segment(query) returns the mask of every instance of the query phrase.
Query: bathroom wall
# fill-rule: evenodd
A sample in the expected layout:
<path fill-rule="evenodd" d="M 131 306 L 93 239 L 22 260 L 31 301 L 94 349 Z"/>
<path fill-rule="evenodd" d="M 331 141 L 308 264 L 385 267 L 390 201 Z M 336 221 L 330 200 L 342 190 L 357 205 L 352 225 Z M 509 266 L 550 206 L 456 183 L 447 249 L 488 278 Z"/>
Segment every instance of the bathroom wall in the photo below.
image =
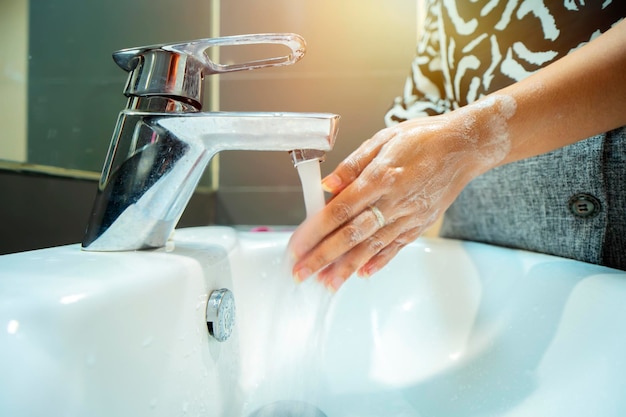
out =
<path fill-rule="evenodd" d="M 363 141 L 384 126 L 383 116 L 395 97 L 401 93 L 415 49 L 416 33 L 416 0 L 306 0 L 295 2 L 291 0 L 230 0 L 221 2 L 221 35 L 269 32 L 294 32 L 304 36 L 309 50 L 303 60 L 293 66 L 235 73 L 220 76 L 220 110 L 330 112 L 341 114 L 338 142 L 321 167 L 326 174 Z M 220 157 L 216 220 L 220 224 L 271 224 L 293 225 L 301 222 L 305 215 L 298 177 L 286 153 L 260 152 L 223 152 Z M 221 56 L 228 60 L 229 52 L 224 48 Z"/>
<path fill-rule="evenodd" d="M 87 2 L 80 0 L 30 0 L 29 25 L 30 29 L 29 46 L 28 141 L 28 159 L 30 163 L 93 171 L 100 171 L 118 113 L 125 105 L 127 100 L 122 93 L 128 75 L 114 63 L 111 57 L 112 52 L 123 48 L 200 38 L 210 37 L 211 2 L 203 0 L 181 0 L 174 2 L 167 0 L 109 0 L 102 2 Z"/>

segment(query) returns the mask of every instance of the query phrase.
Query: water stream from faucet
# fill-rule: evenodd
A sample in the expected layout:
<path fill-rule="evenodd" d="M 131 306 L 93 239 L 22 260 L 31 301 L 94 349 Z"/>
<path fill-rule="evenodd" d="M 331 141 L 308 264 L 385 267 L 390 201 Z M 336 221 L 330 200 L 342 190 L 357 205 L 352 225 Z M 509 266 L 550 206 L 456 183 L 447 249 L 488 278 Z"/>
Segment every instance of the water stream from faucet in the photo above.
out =
<path fill-rule="evenodd" d="M 260 272 L 258 277 L 248 277 L 247 284 L 256 279 L 261 285 L 247 304 L 250 317 L 245 317 L 246 311 L 240 311 L 240 326 L 251 326 L 243 333 L 250 339 L 242 340 L 244 364 L 244 398 L 243 417 L 324 417 L 323 412 L 316 407 L 325 391 L 324 383 L 325 343 L 328 314 L 333 296 L 318 282 L 312 279 L 297 285 L 291 280 L 288 256 L 279 256 Z M 255 302 L 259 303 L 258 307 L 254 307 Z"/>
<path fill-rule="evenodd" d="M 325 205 L 324 194 L 321 185 L 321 178 L 320 163 L 318 159 L 313 159 L 301 162 L 296 165 L 302 186 L 303 193 L 307 217 L 308 218 L 320 211 Z"/>
<path fill-rule="evenodd" d="M 240 319 L 244 323 L 254 323 L 252 330 L 258 335 L 242 345 L 249 349 L 244 367 L 251 371 L 243 384 L 246 388 L 243 417 L 325 417 L 325 413 L 316 406 L 325 389 L 323 372 L 325 357 L 325 342 L 328 314 L 332 297 L 326 288 L 314 279 L 296 285 L 291 278 L 292 258 L 279 250 L 271 261 L 264 263 L 263 271 L 256 271 L 262 286 L 246 304 L 249 307 L 263 299 L 258 309 L 254 309 L 254 317 Z M 317 158 L 296 163 L 301 183 L 307 218 L 317 214 L 325 205 L 324 193 L 321 185 L 320 162 Z M 248 277 L 247 286 L 252 285 L 252 277 Z"/>

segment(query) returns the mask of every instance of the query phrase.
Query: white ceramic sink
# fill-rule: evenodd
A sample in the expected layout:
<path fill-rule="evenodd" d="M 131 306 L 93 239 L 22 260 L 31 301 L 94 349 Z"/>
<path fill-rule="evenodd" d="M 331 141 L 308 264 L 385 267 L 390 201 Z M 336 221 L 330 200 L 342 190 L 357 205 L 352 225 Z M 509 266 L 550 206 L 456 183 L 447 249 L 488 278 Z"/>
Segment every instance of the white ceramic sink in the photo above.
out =
<path fill-rule="evenodd" d="M 231 341 L 220 343 L 208 336 L 205 311 L 208 294 L 214 289 L 228 287 L 231 282 L 227 253 L 236 242 L 231 229 L 208 229 L 203 235 L 206 241 L 199 244 L 193 242 L 172 244 L 169 248 L 153 251 L 114 253 L 83 252 L 75 245 L 4 256 L 0 257 L 0 404 L 0 416 L 121 416 L 228 415 L 227 409 L 238 402 L 234 386 L 236 375 L 236 334 Z"/>
<path fill-rule="evenodd" d="M 221 417 L 302 416 L 320 417 L 583 416 L 626 416 L 626 273 L 570 260 L 479 244 L 437 239 L 421 239 L 405 248 L 388 266 L 368 281 L 353 277 L 333 296 L 313 280 L 297 286 L 291 279 L 285 249 L 289 232 L 249 233 L 221 227 L 179 229 L 171 245 L 163 250 L 122 253 L 81 252 L 77 245 L 0 256 L 0 416 L 151 416 L 196 415 Z M 237 323 L 232 338 L 220 344 L 207 333 L 205 315 L 207 296 L 216 288 L 231 288 L 237 304 Z"/>

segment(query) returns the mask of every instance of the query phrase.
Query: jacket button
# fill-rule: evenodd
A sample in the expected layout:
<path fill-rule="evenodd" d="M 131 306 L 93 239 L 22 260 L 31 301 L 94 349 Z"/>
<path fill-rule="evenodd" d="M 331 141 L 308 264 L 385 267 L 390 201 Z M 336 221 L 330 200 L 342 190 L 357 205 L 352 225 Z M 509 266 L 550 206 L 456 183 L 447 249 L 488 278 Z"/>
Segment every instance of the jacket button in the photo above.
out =
<path fill-rule="evenodd" d="M 590 194 L 581 193 L 572 196 L 569 201 L 569 206 L 570 210 L 574 216 L 582 218 L 586 218 L 594 216 L 600 211 L 601 206 L 599 200 Z"/>

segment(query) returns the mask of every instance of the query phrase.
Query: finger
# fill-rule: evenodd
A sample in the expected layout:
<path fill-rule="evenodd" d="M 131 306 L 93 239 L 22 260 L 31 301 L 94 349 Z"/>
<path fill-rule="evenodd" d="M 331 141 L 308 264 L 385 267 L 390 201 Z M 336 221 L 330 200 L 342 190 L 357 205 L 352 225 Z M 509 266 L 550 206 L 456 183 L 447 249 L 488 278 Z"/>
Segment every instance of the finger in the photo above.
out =
<path fill-rule="evenodd" d="M 396 239 L 375 255 L 357 271 L 359 276 L 366 278 L 370 277 L 385 266 L 396 256 L 398 252 L 408 244 L 412 242 L 420 236 L 424 229 L 423 227 L 419 227 L 401 235 Z"/>
<path fill-rule="evenodd" d="M 318 275 L 318 279 L 331 289 L 335 291 L 351 276 L 372 258 L 394 241 L 398 235 L 398 231 L 403 228 L 404 219 L 400 219 L 392 224 L 380 229 L 351 250 L 340 257 L 334 262 L 322 270 Z"/>
<path fill-rule="evenodd" d="M 325 191 L 333 194 L 337 194 L 344 189 L 356 179 L 367 165 L 374 159 L 379 152 L 384 142 L 380 138 L 382 134 L 378 134 L 366 141 L 356 150 L 340 163 L 331 174 L 325 177 L 322 181 L 322 186 Z"/>
<path fill-rule="evenodd" d="M 297 281 L 302 281 L 333 262 L 351 249 L 357 246 L 370 237 L 381 228 L 380 219 L 372 209 L 366 209 L 335 231 L 313 248 L 294 265 L 293 274 Z"/>

